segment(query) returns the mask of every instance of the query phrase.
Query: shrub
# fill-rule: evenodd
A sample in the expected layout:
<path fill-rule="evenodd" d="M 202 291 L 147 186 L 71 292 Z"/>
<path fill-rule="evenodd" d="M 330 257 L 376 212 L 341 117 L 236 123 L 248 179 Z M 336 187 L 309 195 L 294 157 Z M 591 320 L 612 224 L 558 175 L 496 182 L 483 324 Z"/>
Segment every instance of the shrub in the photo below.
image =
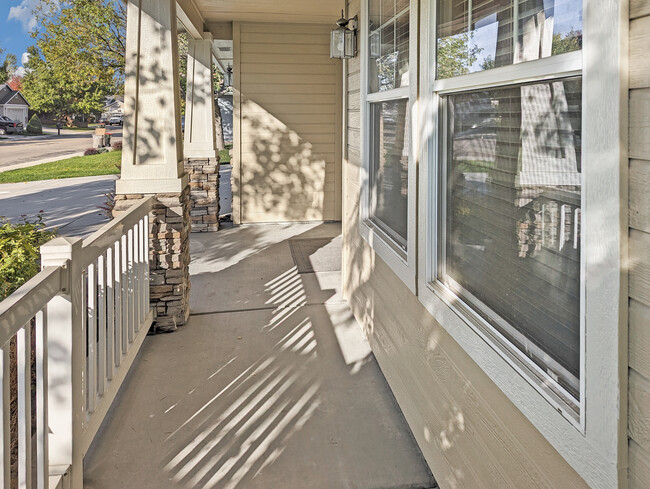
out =
<path fill-rule="evenodd" d="M 29 121 L 27 125 L 27 129 L 26 129 L 28 134 L 40 135 L 43 134 L 42 128 L 42 124 L 40 120 L 37 116 L 38 115 L 34 114 Z"/>
<path fill-rule="evenodd" d="M 117 141 L 113 143 L 112 142 L 111 146 L 114 150 L 118 150 L 116 151 L 122 150 L 122 141 Z"/>
<path fill-rule="evenodd" d="M 107 198 L 101 205 L 95 206 L 101 210 L 104 215 L 111 221 L 114 217 L 113 213 L 116 203 L 116 196 L 114 192 L 103 194 Z"/>
<path fill-rule="evenodd" d="M 95 148 L 90 148 L 84 151 L 84 156 L 96 155 L 99 154 L 99 150 Z"/>
<path fill-rule="evenodd" d="M 4 299 L 38 273 L 40 256 L 39 249 L 41 245 L 48 241 L 56 235 L 56 231 L 46 231 L 42 213 L 39 213 L 36 219 L 32 221 L 25 218 L 17 224 L 13 224 L 3 217 L 0 217 L 0 300 Z"/>

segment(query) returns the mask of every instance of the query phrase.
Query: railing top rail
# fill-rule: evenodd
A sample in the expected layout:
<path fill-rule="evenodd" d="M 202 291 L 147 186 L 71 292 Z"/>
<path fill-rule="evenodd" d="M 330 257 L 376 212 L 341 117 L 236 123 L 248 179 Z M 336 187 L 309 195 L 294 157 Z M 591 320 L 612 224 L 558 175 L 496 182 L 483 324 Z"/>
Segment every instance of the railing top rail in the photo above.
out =
<path fill-rule="evenodd" d="M 0 346 L 4 346 L 17 332 L 41 310 L 47 305 L 50 300 L 58 294 L 61 290 L 63 268 L 59 266 L 45 268 L 12 294 L 0 303 Z"/>
<path fill-rule="evenodd" d="M 142 199 L 135 204 L 122 215 L 108 223 L 83 241 L 82 252 L 81 267 L 84 268 L 93 262 L 118 240 L 139 221 L 152 210 L 155 202 L 155 197 L 151 196 Z"/>

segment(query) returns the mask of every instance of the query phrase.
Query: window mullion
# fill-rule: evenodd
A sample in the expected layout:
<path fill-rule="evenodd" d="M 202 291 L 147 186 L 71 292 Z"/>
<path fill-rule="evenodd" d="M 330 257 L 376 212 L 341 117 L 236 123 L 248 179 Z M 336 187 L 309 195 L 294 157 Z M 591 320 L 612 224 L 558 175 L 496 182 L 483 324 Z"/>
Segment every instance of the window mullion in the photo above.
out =
<path fill-rule="evenodd" d="M 440 79 L 433 82 L 432 90 L 441 93 L 483 88 L 494 86 L 513 84 L 520 84 L 528 82 L 579 75 L 582 70 L 582 51 L 576 51 L 569 53 L 563 54 L 537 60 L 469 74 L 451 78 Z"/>

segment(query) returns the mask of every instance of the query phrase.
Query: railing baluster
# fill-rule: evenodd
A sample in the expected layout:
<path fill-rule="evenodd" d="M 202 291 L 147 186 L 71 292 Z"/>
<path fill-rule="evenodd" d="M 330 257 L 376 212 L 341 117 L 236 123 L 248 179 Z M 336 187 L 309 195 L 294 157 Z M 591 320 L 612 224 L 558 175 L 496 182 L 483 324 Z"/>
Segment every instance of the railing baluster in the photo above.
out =
<path fill-rule="evenodd" d="M 81 347 L 82 351 L 80 363 L 84 366 L 84 370 L 82 373 L 82 381 L 85 388 L 84 396 L 85 400 L 85 416 L 82 417 L 82 427 L 85 428 L 89 414 L 88 375 L 88 365 L 87 361 L 88 355 L 88 289 L 89 287 L 87 270 L 82 272 L 81 289 L 81 330 L 80 334 L 82 339 L 82 343 Z"/>
<path fill-rule="evenodd" d="M 98 397 L 102 397 L 105 391 L 106 371 L 106 328 L 107 324 L 106 311 L 106 265 L 104 255 L 100 255 L 97 259 L 97 278 L 98 282 L 97 293 L 98 329 L 97 360 L 97 385 Z"/>
<path fill-rule="evenodd" d="M 48 421 L 47 388 L 48 379 L 47 362 L 48 353 L 47 344 L 47 314 L 45 309 L 37 313 L 36 318 L 35 336 L 36 374 L 36 411 L 37 417 L 36 426 L 37 430 L 36 434 L 37 446 L 36 454 L 37 466 L 36 479 L 38 489 L 45 489 L 49 484 L 48 475 L 49 471 L 48 440 Z"/>
<path fill-rule="evenodd" d="M 149 245 L 149 216 L 148 214 L 144 216 L 144 237 L 143 248 L 145 268 L 145 276 L 144 299 L 144 305 L 145 315 L 148 314 L 150 307 L 150 268 Z"/>
<path fill-rule="evenodd" d="M 134 295 L 135 299 L 134 310 L 134 332 L 138 333 L 142 319 L 142 312 L 141 281 L 142 278 L 141 273 L 142 271 L 140 249 L 141 249 L 140 242 L 141 235 L 140 228 L 140 221 L 135 224 L 133 231 L 134 261 Z"/>
<path fill-rule="evenodd" d="M 138 294 L 139 298 L 139 312 L 140 320 L 138 326 L 139 330 L 146 315 L 144 291 L 145 287 L 145 263 L 143 249 L 143 243 L 145 239 L 144 234 L 144 218 L 139 221 L 139 230 L 138 247 L 140 270 L 140 274 Z"/>
<path fill-rule="evenodd" d="M 129 308 L 128 313 L 128 350 L 130 346 L 134 339 L 135 329 L 135 306 L 134 285 L 135 287 L 134 272 L 135 263 L 134 260 L 134 234 L 133 229 L 129 229 L 127 234 L 128 248 L 128 267 L 127 265 L 128 277 L 129 300 L 128 304 Z"/>
<path fill-rule="evenodd" d="M 113 248 L 111 247 L 106 250 L 106 281 L 107 285 L 106 292 L 106 319 L 107 323 L 106 338 L 106 377 L 109 381 L 113 379 L 115 363 L 115 273 L 115 268 Z"/>
<path fill-rule="evenodd" d="M 2 407 L 2 418 L 0 421 L 1 425 L 0 446 L 0 459 L 3 465 L 3 471 L 0 475 L 0 479 L 3 489 L 11 489 L 11 472 L 10 468 L 11 462 L 11 441 L 10 432 L 11 420 L 10 397 L 11 392 L 10 381 L 10 342 L 7 342 L 2 349 L 0 375 L 2 379 L 2 393 L 1 397 Z"/>
<path fill-rule="evenodd" d="M 128 238 L 126 234 L 122 236 L 122 241 L 121 245 L 122 249 L 122 280 L 121 284 L 122 288 L 122 304 L 123 308 L 122 323 L 122 355 L 125 355 L 128 350 L 128 337 L 129 323 L 130 319 L 129 314 L 131 297 L 129 292 L 128 257 Z"/>
<path fill-rule="evenodd" d="M 17 340 L 18 404 L 18 489 L 24 489 L 31 488 L 32 463 L 31 438 L 31 335 L 31 326 L 29 322 L 23 328 L 19 330 L 16 336 Z"/>
<path fill-rule="evenodd" d="M 122 358 L 123 347 L 122 344 L 122 337 L 124 314 L 122 290 L 123 292 L 122 253 L 122 240 L 118 240 L 114 245 L 115 255 L 115 354 L 114 361 L 116 368 L 119 368 Z"/>
<path fill-rule="evenodd" d="M 88 413 L 91 414 L 95 411 L 97 396 L 97 351 L 97 274 L 95 264 L 90 264 L 87 269 L 88 277 L 87 312 L 88 310 L 87 337 L 88 350 L 87 357 Z"/>

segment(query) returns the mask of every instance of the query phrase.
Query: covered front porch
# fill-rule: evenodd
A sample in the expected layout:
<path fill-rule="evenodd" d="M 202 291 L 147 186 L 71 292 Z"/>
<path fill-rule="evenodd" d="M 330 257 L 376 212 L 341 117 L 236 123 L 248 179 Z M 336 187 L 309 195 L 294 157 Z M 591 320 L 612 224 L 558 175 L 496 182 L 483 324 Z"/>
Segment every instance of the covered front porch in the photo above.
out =
<path fill-rule="evenodd" d="M 211 234 L 191 235 L 191 314 L 188 324 L 173 333 L 147 337 L 126 381 L 84 461 L 84 487 L 96 489 L 123 487 L 155 488 L 190 487 L 238 488 L 355 488 L 384 489 L 436 487 L 434 481 L 355 318 L 341 296 L 341 229 L 338 223 L 245 225 Z"/>

